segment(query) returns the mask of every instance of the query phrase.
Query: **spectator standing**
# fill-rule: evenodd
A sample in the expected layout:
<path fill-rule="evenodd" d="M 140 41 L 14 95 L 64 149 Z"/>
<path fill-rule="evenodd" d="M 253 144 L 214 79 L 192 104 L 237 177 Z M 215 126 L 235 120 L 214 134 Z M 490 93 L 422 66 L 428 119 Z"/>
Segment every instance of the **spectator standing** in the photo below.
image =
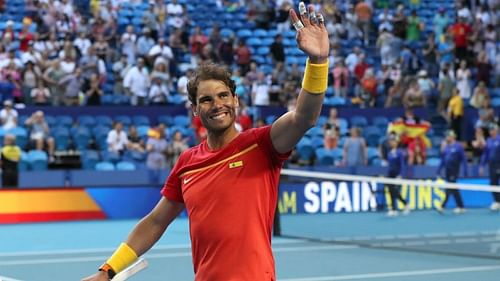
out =
<path fill-rule="evenodd" d="M 17 110 L 13 108 L 13 104 L 12 100 L 5 100 L 3 104 L 4 108 L 0 111 L 0 117 L 1 125 L 4 130 L 8 130 L 17 127 L 18 118 L 18 114 Z"/>
<path fill-rule="evenodd" d="M 363 34 L 364 42 L 365 46 L 367 46 L 369 42 L 369 35 L 371 27 L 372 13 L 373 13 L 371 7 L 364 1 L 366 0 L 361 0 L 356 4 L 355 8 L 355 12 L 357 17 L 357 23 L 358 27 L 362 30 Z"/>
<path fill-rule="evenodd" d="M 270 84 L 267 80 L 265 74 L 261 71 L 257 72 L 258 78 L 256 79 L 258 80 L 253 83 L 251 92 L 252 98 L 252 105 L 261 106 L 269 105 L 270 103 L 270 98 L 269 94 L 270 90 Z"/>
<path fill-rule="evenodd" d="M 419 17 L 418 16 L 416 10 L 412 10 L 411 15 L 407 18 L 408 24 L 406 32 L 406 40 L 410 42 L 419 41 L 420 39 L 420 34 L 422 27 L 423 27 Z"/>
<path fill-rule="evenodd" d="M 442 70 L 440 74 L 438 89 L 439 95 L 438 100 L 438 104 L 437 109 L 439 113 L 445 115 L 443 116 L 447 116 L 444 113 L 447 107 L 449 100 L 451 97 L 456 86 L 454 79 L 452 78 L 448 68 L 450 66 L 446 65 L 445 65 Z"/>
<path fill-rule="evenodd" d="M 45 87 L 45 82 L 41 79 L 40 78 L 37 82 L 37 87 L 32 89 L 30 93 L 31 100 L 34 105 L 49 105 L 50 103 L 50 98 L 51 96 L 49 88 Z"/>
<path fill-rule="evenodd" d="M 103 94 L 103 92 L 100 87 L 99 78 L 97 74 L 93 74 L 90 79 L 90 85 L 89 89 L 85 92 L 86 101 L 86 105 L 95 106 L 101 105 L 101 98 Z"/>
<path fill-rule="evenodd" d="M 187 150 L 189 147 L 185 139 L 180 131 L 175 131 L 174 135 L 171 142 L 168 146 L 167 150 L 168 152 L 170 165 L 173 166 L 183 151 Z"/>
<path fill-rule="evenodd" d="M 345 141 L 343 151 L 343 164 L 348 167 L 366 165 L 368 164 L 367 157 L 367 148 L 365 140 L 361 136 L 361 130 L 357 127 L 353 127 L 350 131 L 350 136 Z"/>
<path fill-rule="evenodd" d="M 470 83 L 469 81 L 471 77 L 471 73 L 469 69 L 467 67 L 467 62 L 463 59 L 460 63 L 460 68 L 457 70 L 456 75 L 457 83 L 457 87 L 460 93 L 460 96 L 464 99 L 469 99 L 471 95 L 471 88 Z"/>
<path fill-rule="evenodd" d="M 451 98 L 448 104 L 448 116 L 450 123 L 450 127 L 454 134 L 454 138 L 458 140 L 462 140 L 462 125 L 464 113 L 464 105 L 463 100 L 460 94 L 458 89 L 455 89 Z"/>
<path fill-rule="evenodd" d="M 191 48 L 191 56 L 192 60 L 191 62 L 194 66 L 198 65 L 200 55 L 201 55 L 203 49 L 209 42 L 209 38 L 204 34 L 203 34 L 200 26 L 196 26 L 194 30 L 194 31 L 190 37 L 189 41 Z"/>
<path fill-rule="evenodd" d="M 148 95 L 149 81 L 149 75 L 148 71 L 145 66 L 144 58 L 137 58 L 137 65 L 131 68 L 127 73 L 124 79 L 123 85 L 126 92 L 131 98 L 131 104 L 135 106 L 138 105 L 145 105 L 147 101 L 146 99 Z"/>
<path fill-rule="evenodd" d="M 454 42 L 454 48 L 455 58 L 456 62 L 460 62 L 460 61 L 469 59 L 468 50 L 468 43 L 469 37 L 473 31 L 467 22 L 465 17 L 459 15 L 458 22 L 454 24 L 450 27 L 450 34 L 452 34 Z"/>
<path fill-rule="evenodd" d="M 155 129 L 157 131 L 155 135 L 149 137 L 146 143 L 146 150 L 148 154 L 147 156 L 146 165 L 149 169 L 156 170 L 162 170 L 168 168 L 167 161 L 167 153 L 168 145 L 167 141 L 165 137 L 165 129 L 162 125 Z"/>
<path fill-rule="evenodd" d="M 284 63 L 285 61 L 285 54 L 283 42 L 283 37 L 280 33 L 275 36 L 275 41 L 271 44 L 270 49 L 270 53 L 273 60 L 274 64 L 279 63 Z"/>
<path fill-rule="evenodd" d="M 349 83 L 349 72 L 347 68 L 345 66 L 344 61 L 341 59 L 336 62 L 334 69 L 332 70 L 333 84 L 335 92 L 335 96 L 342 97 L 346 97 L 347 95 L 347 91 Z"/>
<path fill-rule="evenodd" d="M 490 95 L 489 94 L 488 89 L 485 84 L 484 81 L 480 81 L 474 90 L 473 94 L 470 100 L 470 105 L 475 108 L 478 109 L 480 108 L 486 99 L 490 99 Z"/>
<path fill-rule="evenodd" d="M 6 188 L 14 188 L 18 187 L 18 177 L 19 179 L 18 165 L 21 155 L 21 149 L 15 144 L 16 140 L 15 136 L 10 134 L 6 134 L 4 138 L 4 144 L 1 150 L 1 158 L 2 180 L 2 186 Z"/>
<path fill-rule="evenodd" d="M 82 90 L 84 83 L 84 79 L 81 72 L 80 68 L 77 68 L 73 74 L 69 74 L 60 81 L 60 85 L 65 85 L 65 89 L 63 99 L 65 106 L 74 106 L 79 105 L 80 101 L 80 94 Z M 95 73 L 91 75 L 96 75 Z"/>
<path fill-rule="evenodd" d="M 236 61 L 237 65 L 238 65 L 243 76 L 245 76 L 248 71 L 249 71 L 249 67 L 251 60 L 251 55 L 252 55 L 251 51 L 243 39 L 239 39 L 238 45 L 235 51 Z"/>
<path fill-rule="evenodd" d="M 446 29 L 450 23 L 450 20 L 448 16 L 444 7 L 440 7 L 438 8 L 438 12 L 434 17 L 432 22 L 433 24 L 433 29 L 435 36 L 435 40 L 440 40 L 441 36 L 446 32 Z"/>

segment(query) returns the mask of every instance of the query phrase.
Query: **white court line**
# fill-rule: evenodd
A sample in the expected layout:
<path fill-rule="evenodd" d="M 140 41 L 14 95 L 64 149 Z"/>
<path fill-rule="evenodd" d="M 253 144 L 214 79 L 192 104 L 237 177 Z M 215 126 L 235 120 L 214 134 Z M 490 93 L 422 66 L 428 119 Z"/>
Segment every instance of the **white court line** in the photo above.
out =
<path fill-rule="evenodd" d="M 22 281 L 20 280 L 11 278 L 3 276 L 0 276 L 0 281 Z"/>
<path fill-rule="evenodd" d="M 490 271 L 495 270 L 499 270 L 500 266 L 475 266 L 473 267 L 447 268 L 424 270 L 403 271 L 395 272 L 372 273 L 364 274 L 344 275 L 336 276 L 327 276 L 315 277 L 299 278 L 283 279 L 279 279 L 279 281 L 326 281 L 349 280 L 353 280 L 368 279 L 390 277 L 401 277 L 412 276 L 427 275 L 442 274 L 464 272 Z"/>
<path fill-rule="evenodd" d="M 58 255 L 71 254 L 104 253 L 111 253 L 117 249 L 115 248 L 91 248 L 89 249 L 82 249 L 58 250 L 50 251 L 52 250 L 40 251 L 30 251 L 12 252 L 8 252 L 0 253 L 0 258 L 5 257 L 15 257 L 19 256 L 23 257 L 25 256 L 48 255 Z M 172 245 L 162 245 L 153 247 L 151 250 L 159 250 L 182 249 L 191 249 L 191 244 L 174 244 Z M 287 239 L 287 240 L 272 241 L 272 245 L 280 245 L 295 244 L 302 243 L 303 241 Z"/>
<path fill-rule="evenodd" d="M 76 258 L 72 257 L 66 258 L 50 258 L 36 259 L 16 260 L 0 261 L 0 266 L 25 265 L 47 264 L 60 263 L 71 263 L 88 262 L 101 261 L 110 257 L 108 256 L 92 256 L 88 257 L 84 257 Z M 312 246 L 296 247 L 292 247 L 273 249 L 273 253 L 288 252 L 312 251 L 335 250 L 354 249 L 360 247 L 356 246 L 346 245 L 348 246 L 341 245 L 337 245 L 331 246 Z M 167 253 L 154 253 L 146 254 L 144 258 L 151 259 L 185 257 L 191 257 L 191 252 Z"/>

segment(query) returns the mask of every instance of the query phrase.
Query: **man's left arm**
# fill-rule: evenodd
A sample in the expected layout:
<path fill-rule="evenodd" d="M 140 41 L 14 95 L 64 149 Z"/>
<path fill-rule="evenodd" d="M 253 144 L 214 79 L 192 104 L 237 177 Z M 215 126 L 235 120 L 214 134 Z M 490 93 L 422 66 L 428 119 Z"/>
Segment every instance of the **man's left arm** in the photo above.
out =
<path fill-rule="evenodd" d="M 314 126 L 320 114 L 325 92 L 327 87 L 329 44 L 328 33 L 324 24 L 324 19 L 322 15 L 314 11 L 314 6 L 310 5 L 307 9 L 302 1 L 299 5 L 300 19 L 294 10 L 290 10 L 290 17 L 293 25 L 297 31 L 297 35 L 296 39 L 299 47 L 308 57 L 301 90 L 297 100 L 297 105 L 295 110 L 285 114 L 273 123 L 271 130 L 271 137 L 274 148 L 280 153 L 285 153 L 291 151 L 307 130 Z"/>

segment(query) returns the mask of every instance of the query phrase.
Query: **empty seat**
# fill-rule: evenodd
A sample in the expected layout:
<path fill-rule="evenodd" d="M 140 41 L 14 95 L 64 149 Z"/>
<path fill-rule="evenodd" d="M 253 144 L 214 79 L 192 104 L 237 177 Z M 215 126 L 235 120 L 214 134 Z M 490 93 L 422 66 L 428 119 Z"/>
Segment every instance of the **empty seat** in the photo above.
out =
<path fill-rule="evenodd" d="M 98 162 L 95 166 L 95 170 L 102 171 L 114 171 L 115 169 L 115 167 L 113 163 L 109 162 L 101 161 L 103 162 Z"/>

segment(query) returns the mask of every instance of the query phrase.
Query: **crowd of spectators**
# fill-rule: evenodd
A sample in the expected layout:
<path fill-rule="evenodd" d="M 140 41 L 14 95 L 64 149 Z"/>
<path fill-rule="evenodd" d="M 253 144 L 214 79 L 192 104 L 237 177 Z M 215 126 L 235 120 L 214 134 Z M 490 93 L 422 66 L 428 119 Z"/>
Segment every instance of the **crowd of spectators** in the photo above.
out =
<path fill-rule="evenodd" d="M 29 105 L 78 106 L 102 104 L 103 97 L 111 94 L 124 96 L 134 106 L 177 104 L 187 102 L 186 84 L 198 64 L 210 62 L 225 64 L 232 71 L 238 97 L 245 108 L 270 105 L 293 108 L 300 86 L 301 66 L 287 60 L 292 55 L 283 34 L 291 30 L 287 11 L 296 4 L 291 0 L 215 1 L 215 6 L 227 13 L 245 12 L 245 20 L 256 28 L 276 31 L 265 60 L 256 59 L 257 50 L 248 43 L 249 37 L 238 37 L 236 32 L 224 35 L 222 30 L 232 27 L 215 25 L 206 30 L 197 18 L 196 11 L 188 11 L 188 3 L 175 0 L 115 1 L 26 0 L 23 5 L 24 13 L 19 23 L 9 19 L 0 33 L 0 89 L 5 107 L 0 114 L 4 130 L 23 124 L 30 130 L 31 149 L 45 149 L 52 157 L 55 145 L 49 129 L 42 125 L 43 112 L 38 112 L 21 124 L 17 124 L 16 106 Z M 351 107 L 403 107 L 411 109 L 425 107 L 434 110 L 444 118 L 460 140 L 463 136 L 464 108 L 470 106 L 477 109 L 479 118 L 476 124 L 478 139 L 470 145 L 475 149 L 481 149 L 480 133 L 487 139 L 490 125 L 498 121 L 492 108 L 492 90 L 500 88 L 500 54 L 497 31 L 500 22 L 499 7 L 496 1 L 459 1 L 433 5 L 428 0 L 406 2 L 389 0 L 329 1 L 311 1 L 324 16 L 331 43 L 329 96 L 341 98 Z M 119 129 L 117 123 L 108 138 L 109 149 L 118 153 L 124 149 L 131 149 L 150 154 L 146 161 L 150 167 L 163 167 L 171 163 L 172 159 L 160 157 L 173 152 L 166 148 L 175 143 L 175 151 L 181 150 L 184 136 L 175 134 L 166 144 L 162 134 L 139 142 Z M 344 156 L 338 165 L 367 164 L 367 144 L 361 129 L 354 126 L 341 132 L 334 112 L 324 125 L 324 148 L 329 149 L 343 148 Z M 420 138 L 407 144 L 409 163 L 425 164 L 425 146 Z M 140 22 L 120 23 L 120 14 L 137 5 L 142 5 Z M 243 109 L 242 130 L 264 120 L 248 120 L 248 109 Z M 195 118 L 192 123 L 199 140 L 203 137 L 203 128 Z M 429 10 L 432 5 L 438 11 Z"/>

